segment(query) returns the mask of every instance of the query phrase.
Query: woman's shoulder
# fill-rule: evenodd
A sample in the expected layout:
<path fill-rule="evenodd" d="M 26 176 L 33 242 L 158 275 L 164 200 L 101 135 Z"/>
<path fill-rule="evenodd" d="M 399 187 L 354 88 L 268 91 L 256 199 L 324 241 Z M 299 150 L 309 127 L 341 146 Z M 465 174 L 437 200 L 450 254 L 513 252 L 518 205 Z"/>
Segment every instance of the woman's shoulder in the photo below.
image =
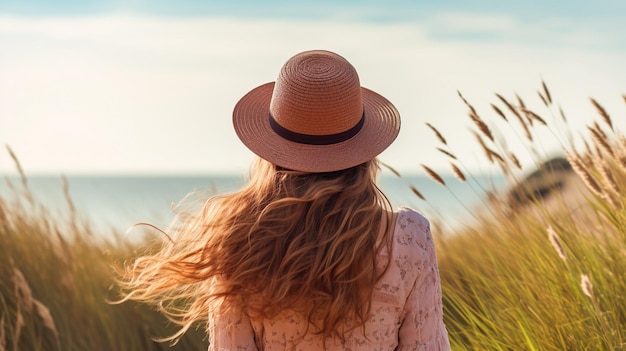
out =
<path fill-rule="evenodd" d="M 399 207 L 397 213 L 395 233 L 395 243 L 401 246 L 414 246 L 415 244 L 420 248 L 427 251 L 432 245 L 432 237 L 429 220 L 423 215 L 415 209 L 407 207 Z"/>
<path fill-rule="evenodd" d="M 423 232 L 430 232 L 430 223 L 428 219 L 418 211 L 412 208 L 402 206 L 397 209 L 396 214 L 397 212 L 396 226 L 398 226 L 402 229 L 417 229 Z"/>

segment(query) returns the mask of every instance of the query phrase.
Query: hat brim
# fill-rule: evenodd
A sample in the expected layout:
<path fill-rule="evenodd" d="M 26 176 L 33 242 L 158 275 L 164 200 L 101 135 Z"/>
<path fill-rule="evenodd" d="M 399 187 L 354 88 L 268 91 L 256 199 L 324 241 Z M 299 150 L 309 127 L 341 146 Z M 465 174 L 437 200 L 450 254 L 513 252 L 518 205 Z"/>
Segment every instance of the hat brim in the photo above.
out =
<path fill-rule="evenodd" d="M 382 96 L 366 88 L 361 88 L 364 107 L 364 123 L 360 131 L 350 139 L 339 143 L 327 145 L 313 145 L 299 143 L 285 139 L 277 134 L 269 125 L 269 108 L 275 82 L 270 82 L 253 89 L 239 100 L 233 111 L 233 125 L 238 136 L 245 146 L 260 157 L 274 164 L 288 169 L 314 173 L 335 171 L 349 168 L 373 159 L 388 147 L 396 138 L 400 129 L 400 118 L 399 113 L 392 103 Z"/>

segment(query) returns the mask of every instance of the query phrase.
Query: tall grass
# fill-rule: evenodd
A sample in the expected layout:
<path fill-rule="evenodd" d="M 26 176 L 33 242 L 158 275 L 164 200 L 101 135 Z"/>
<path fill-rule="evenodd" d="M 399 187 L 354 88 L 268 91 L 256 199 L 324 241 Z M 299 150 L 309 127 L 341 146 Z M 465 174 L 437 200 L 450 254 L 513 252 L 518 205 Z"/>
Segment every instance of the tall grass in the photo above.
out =
<path fill-rule="evenodd" d="M 102 350 L 185 350 L 206 348 L 206 341 L 202 331 L 194 331 L 181 340 L 176 346 L 155 342 L 152 338 L 167 335 L 175 330 L 161 315 L 143 306 L 131 303 L 111 306 L 106 300 L 118 297 L 113 289 L 114 279 L 112 267 L 137 254 L 139 247 L 118 237 L 113 243 L 98 239 L 88 223 L 77 217 L 68 197 L 67 218 L 62 219 L 36 203 L 28 188 L 27 178 L 22 174 L 21 183 L 11 184 L 16 196 L 10 199 L 0 198 L 0 351 L 53 350 L 69 351 Z"/>
<path fill-rule="evenodd" d="M 488 106 L 492 119 L 487 119 L 463 95 L 459 95 L 466 106 L 477 150 L 510 181 L 509 192 L 489 194 L 473 215 L 479 222 L 449 235 L 436 230 L 444 300 L 445 320 L 454 350 L 622 350 L 626 348 L 626 214 L 624 210 L 626 182 L 626 139 L 615 127 L 609 114 L 596 99 L 589 102 L 597 111 L 597 118 L 590 121 L 585 136 L 576 143 L 564 113 L 554 100 L 544 82 L 538 96 L 549 116 L 542 116 L 517 95 L 511 99 L 498 94 Z M 182 350 L 206 348 L 206 338 L 202 330 L 191 331 L 176 345 L 157 343 L 151 338 L 169 335 L 173 331 L 162 317 L 145 306 L 128 303 L 113 305 L 106 300 L 115 298 L 113 268 L 138 255 L 150 243 L 132 244 L 119 237 L 112 242 L 97 239 L 88 223 L 78 218 L 68 196 L 67 218 L 58 218 L 36 203 L 28 189 L 28 181 L 15 160 L 22 177 L 20 183 L 12 185 L 17 196 L 14 200 L 0 198 L 0 350 Z M 427 123 L 441 144 L 435 147 L 450 164 L 452 171 L 461 182 L 472 179 L 473 175 L 440 130 Z M 540 130 L 558 139 L 570 167 L 556 169 L 545 160 Z M 500 136 L 503 129 L 511 129 L 522 147 L 515 149 Z M 440 186 L 447 186 L 442 177 L 426 164 L 421 167 Z M 519 155 L 533 155 L 528 169 L 523 168 Z M 409 188 L 419 198 L 427 202 L 416 187 Z"/>
<path fill-rule="evenodd" d="M 540 173 L 526 179 L 518 158 L 504 140 L 494 137 L 497 123 L 482 118 L 471 104 L 461 96 L 468 108 L 478 147 L 488 161 L 510 180 L 512 192 L 491 195 L 474 214 L 480 218 L 479 224 L 464 228 L 452 235 L 439 235 L 438 251 L 444 298 L 445 320 L 454 350 L 626 350 L 626 214 L 624 210 L 626 182 L 626 140 L 620 132 L 615 130 L 610 115 L 596 100 L 590 99 L 598 114 L 597 119 L 590 122 L 587 135 L 583 137 L 584 150 L 577 150 L 570 130 L 563 133 L 562 125 L 568 122 L 560 107 L 556 106 L 544 82 L 539 95 L 550 117 L 545 118 L 530 110 L 520 97 L 514 103 L 499 94 L 491 105 L 494 118 L 505 128 L 512 128 L 523 142 L 521 151 L 535 155 L 532 169 L 546 161 L 541 156 L 542 141 L 535 134 L 541 128 L 560 140 L 561 151 L 568 159 L 573 171 L 543 169 Z M 460 172 L 464 168 L 444 139 L 444 133 L 428 125 L 442 143 L 442 150 L 454 157 L 451 164 Z M 472 176 L 465 170 L 464 176 Z"/>

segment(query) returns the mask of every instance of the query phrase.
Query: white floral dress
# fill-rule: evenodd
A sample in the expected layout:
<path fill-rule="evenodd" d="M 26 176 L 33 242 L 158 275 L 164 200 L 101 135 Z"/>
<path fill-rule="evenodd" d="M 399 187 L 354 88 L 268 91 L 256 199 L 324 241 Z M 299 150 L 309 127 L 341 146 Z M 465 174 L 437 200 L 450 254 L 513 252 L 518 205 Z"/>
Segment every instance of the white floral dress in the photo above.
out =
<path fill-rule="evenodd" d="M 397 212 L 390 266 L 375 287 L 370 317 L 364 328 L 357 328 L 348 333 L 343 340 L 330 338 L 326 340 L 326 350 L 399 350 L 406 351 L 411 350 L 444 351 L 450 349 L 448 336 L 442 317 L 442 296 L 436 254 L 428 220 L 416 211 L 406 207 L 400 207 Z M 324 350 L 324 340 L 321 336 L 306 332 L 306 324 L 302 316 L 286 311 L 273 320 L 251 321 L 244 315 L 233 312 L 227 315 L 222 314 L 209 316 L 209 351 L 246 350 L 264 350 L 268 351 L 283 350 Z M 389 251 L 386 247 L 382 249 L 379 262 L 387 262 Z"/>

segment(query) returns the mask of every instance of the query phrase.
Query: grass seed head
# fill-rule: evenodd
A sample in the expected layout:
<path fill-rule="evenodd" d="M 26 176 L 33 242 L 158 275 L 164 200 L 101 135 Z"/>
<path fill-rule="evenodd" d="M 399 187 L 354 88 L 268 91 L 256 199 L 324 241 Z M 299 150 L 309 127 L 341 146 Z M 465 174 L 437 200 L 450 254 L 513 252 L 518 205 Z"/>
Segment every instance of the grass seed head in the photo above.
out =
<path fill-rule="evenodd" d="M 494 141 L 494 137 L 486 123 L 476 114 L 470 111 L 469 116 L 483 134 L 492 141 Z"/>
<path fill-rule="evenodd" d="M 506 116 L 499 107 L 492 103 L 491 106 L 494 111 L 503 119 L 506 121 L 508 121 L 507 117 Z"/>
<path fill-rule="evenodd" d="M 546 107 L 550 105 L 549 104 L 546 97 L 543 96 L 542 92 L 538 91 L 538 95 L 542 101 L 543 103 Z"/>
<path fill-rule="evenodd" d="M 494 163 L 494 159 L 490 148 L 487 147 L 484 141 L 480 135 L 479 133 L 473 132 L 474 135 L 484 153 L 485 157 L 487 158 L 490 163 Z"/>
<path fill-rule="evenodd" d="M 599 149 L 603 150 L 608 154 L 612 156 L 616 156 L 613 149 L 609 143 L 607 138 L 605 134 L 600 130 L 592 127 L 588 127 L 591 133 L 591 136 L 594 141 L 596 146 Z"/>
<path fill-rule="evenodd" d="M 420 199 L 425 201 L 425 199 L 424 197 L 419 190 L 412 185 L 409 186 L 409 187 L 412 192 Z"/>
<path fill-rule="evenodd" d="M 581 274 L 581 288 L 584 294 L 590 298 L 593 298 L 593 286 L 589 277 L 587 274 Z"/>
<path fill-rule="evenodd" d="M 462 171 L 454 164 L 452 163 L 450 163 L 451 166 L 454 174 L 460 181 L 465 182 L 466 180 L 466 178 Z"/>
<path fill-rule="evenodd" d="M 470 109 L 471 113 L 476 114 L 477 114 L 476 110 L 475 109 L 463 96 L 460 91 L 457 91 L 457 93 L 462 100 L 469 109 Z"/>
<path fill-rule="evenodd" d="M 16 295 L 18 298 L 21 306 L 23 306 L 27 312 L 33 311 L 32 310 L 34 299 L 32 295 L 32 291 L 23 274 L 18 268 L 14 268 L 13 282 L 15 287 Z"/>
<path fill-rule="evenodd" d="M 499 94 L 496 94 L 496 95 L 501 102 L 505 104 L 510 111 L 519 118 L 521 118 L 521 116 L 518 111 L 514 108 L 512 104 L 507 101 L 504 97 Z"/>
<path fill-rule="evenodd" d="M 517 118 L 521 125 L 524 130 L 526 138 L 530 141 L 534 140 L 533 139 L 532 135 L 525 120 L 513 105 L 507 101 L 504 97 L 499 94 L 496 94 L 496 95 L 500 101 L 504 103 L 507 107 Z"/>
<path fill-rule="evenodd" d="M 396 169 L 389 165 L 379 160 L 378 162 L 381 166 L 386 168 L 392 172 L 396 177 L 401 178 L 401 176 L 400 172 L 396 170 Z"/>
<path fill-rule="evenodd" d="M 542 85 L 544 92 L 546 98 L 548 102 L 548 104 L 551 104 L 552 102 L 552 100 L 550 92 L 545 82 L 545 81 L 542 80 Z"/>
<path fill-rule="evenodd" d="M 441 148 L 436 148 L 438 151 L 455 160 L 458 158 L 453 154 L 446 150 Z"/>
<path fill-rule="evenodd" d="M 519 160 L 513 152 L 509 152 L 509 158 L 516 167 L 520 170 L 522 169 L 522 168 L 521 164 Z"/>
<path fill-rule="evenodd" d="M 559 113 L 561 117 L 563 122 L 567 122 L 567 119 L 565 114 L 561 106 L 559 106 Z"/>
<path fill-rule="evenodd" d="M 447 145 L 447 141 L 437 129 L 429 123 L 426 123 L 426 124 L 435 134 L 439 141 L 445 145 Z"/>
<path fill-rule="evenodd" d="M 446 184 L 442 177 L 440 176 L 434 171 L 428 167 L 422 164 L 421 165 L 426 172 L 427 174 L 430 178 L 444 186 L 446 185 Z"/>
<path fill-rule="evenodd" d="M 564 261 L 568 260 L 567 259 L 566 251 L 565 250 L 558 235 L 556 233 L 551 225 L 547 228 L 548 237 L 550 242 L 554 248 L 560 258 Z"/>
<path fill-rule="evenodd" d="M 572 167 L 572 168 L 576 173 L 583 181 L 586 186 L 594 193 L 599 196 L 603 196 L 603 192 L 595 179 L 590 173 L 583 165 L 583 164 L 578 157 L 571 155 L 567 155 L 567 159 Z"/>
<path fill-rule="evenodd" d="M 49 309 L 42 303 L 39 301 L 35 300 L 35 304 L 36 310 L 43 322 L 43 325 L 53 332 L 53 333 L 58 340 L 58 331 L 55 325 L 54 319 L 53 319 Z"/>
<path fill-rule="evenodd" d="M 522 111 L 526 114 L 528 119 L 531 120 L 536 120 L 545 126 L 547 126 L 547 124 L 545 120 L 535 113 L 525 108 L 524 107 Z"/>
<path fill-rule="evenodd" d="M 612 121 L 610 117 L 606 111 L 595 99 L 591 98 L 590 99 L 591 103 L 593 104 L 597 111 L 600 115 L 605 123 L 613 130 L 613 126 Z"/>
<path fill-rule="evenodd" d="M 610 168 L 607 164 L 606 162 L 602 161 L 598 168 L 606 186 L 611 191 L 615 194 L 619 194 L 620 192 L 617 183 L 613 174 Z"/>

